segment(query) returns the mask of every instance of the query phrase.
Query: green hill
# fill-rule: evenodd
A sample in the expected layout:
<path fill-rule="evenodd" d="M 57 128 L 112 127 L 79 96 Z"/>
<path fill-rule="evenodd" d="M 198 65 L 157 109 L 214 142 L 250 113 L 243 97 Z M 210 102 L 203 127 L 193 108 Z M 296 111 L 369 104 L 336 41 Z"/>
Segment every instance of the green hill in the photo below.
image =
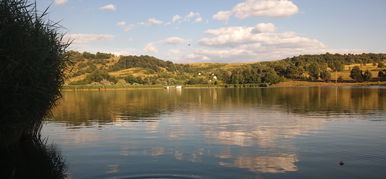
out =
<path fill-rule="evenodd" d="M 305 55 L 274 61 L 250 63 L 201 63 L 177 64 L 170 61 L 165 61 L 149 56 L 116 56 L 111 54 L 99 53 L 94 54 L 86 52 L 80 53 L 71 50 L 68 54 L 72 62 L 66 73 L 67 78 L 66 85 L 170 85 L 177 84 L 184 85 L 207 84 L 274 84 L 283 81 L 291 80 L 312 81 L 329 81 L 333 80 L 346 81 L 353 81 L 358 80 L 350 78 L 350 72 L 354 66 L 358 66 L 362 70 L 360 75 L 364 77 L 363 81 L 376 81 L 385 80 L 382 75 L 378 78 L 380 71 L 386 70 L 384 66 L 386 54 L 360 54 L 356 55 L 350 54 L 345 55 L 335 54 Z"/>

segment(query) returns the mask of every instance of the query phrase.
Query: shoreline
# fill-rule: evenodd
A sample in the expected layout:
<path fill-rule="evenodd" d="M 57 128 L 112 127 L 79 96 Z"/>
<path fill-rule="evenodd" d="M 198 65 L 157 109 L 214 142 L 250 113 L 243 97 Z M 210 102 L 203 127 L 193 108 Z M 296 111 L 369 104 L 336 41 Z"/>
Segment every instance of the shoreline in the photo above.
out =
<path fill-rule="evenodd" d="M 386 86 L 386 81 L 378 82 L 379 81 L 371 82 L 362 82 L 358 83 L 352 82 L 337 82 L 339 83 L 331 82 L 318 82 L 300 81 L 288 81 L 284 82 L 281 82 L 277 84 L 276 84 L 269 86 L 273 88 L 276 87 L 333 87 L 352 86 L 350 87 L 359 86 Z"/>
<path fill-rule="evenodd" d="M 297 87 L 342 87 L 347 86 L 345 87 L 372 86 L 386 86 L 386 81 L 380 82 L 363 82 L 359 83 L 351 82 L 342 82 L 338 83 L 330 82 L 320 82 L 298 81 L 288 81 L 282 82 L 270 86 L 267 88 L 274 88 Z M 145 90 L 164 89 L 164 87 L 159 85 L 149 86 L 127 86 L 123 87 L 111 86 L 64 86 L 60 91 L 107 91 L 128 90 Z M 191 89 L 198 88 L 262 88 L 261 84 L 245 84 L 235 85 L 229 84 L 231 85 L 201 85 L 183 86 L 183 88 Z M 176 89 L 172 87 L 171 89 Z"/>

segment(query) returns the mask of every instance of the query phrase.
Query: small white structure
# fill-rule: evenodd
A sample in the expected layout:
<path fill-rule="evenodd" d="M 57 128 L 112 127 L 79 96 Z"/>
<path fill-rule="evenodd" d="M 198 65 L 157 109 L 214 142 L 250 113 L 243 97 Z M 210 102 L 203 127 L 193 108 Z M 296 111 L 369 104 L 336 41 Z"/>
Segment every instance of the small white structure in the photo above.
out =
<path fill-rule="evenodd" d="M 178 85 L 177 87 L 176 85 L 176 89 L 182 89 L 182 86 Z"/>

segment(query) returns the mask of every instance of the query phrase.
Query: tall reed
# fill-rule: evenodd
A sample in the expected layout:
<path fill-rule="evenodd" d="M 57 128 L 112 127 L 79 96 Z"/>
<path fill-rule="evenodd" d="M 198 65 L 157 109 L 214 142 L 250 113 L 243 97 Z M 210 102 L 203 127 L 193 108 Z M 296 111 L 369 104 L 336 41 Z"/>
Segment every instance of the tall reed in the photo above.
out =
<path fill-rule="evenodd" d="M 17 144 L 21 140 L 26 139 L 39 138 L 41 123 L 44 117 L 60 96 L 59 89 L 64 82 L 63 75 L 66 65 L 69 61 L 65 53 L 69 43 L 63 41 L 63 34 L 59 32 L 60 28 L 58 24 L 45 19 L 48 10 L 40 13 L 36 8 L 36 4 L 28 2 L 28 0 L 0 0 L 0 142 L 0 146 L 6 146 Z"/>

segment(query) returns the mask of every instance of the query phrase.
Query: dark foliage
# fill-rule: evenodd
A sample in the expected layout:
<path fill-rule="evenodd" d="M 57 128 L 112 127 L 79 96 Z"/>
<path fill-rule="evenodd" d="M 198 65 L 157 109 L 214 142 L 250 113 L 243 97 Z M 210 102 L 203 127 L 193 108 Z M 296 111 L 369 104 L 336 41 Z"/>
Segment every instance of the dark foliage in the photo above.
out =
<path fill-rule="evenodd" d="M 380 81 L 386 81 L 386 70 L 382 70 L 384 71 L 379 71 L 378 73 L 378 77 Z"/>
<path fill-rule="evenodd" d="M 0 91 L 1 95 L 0 106 L 0 141 L 2 141 L 2 145 L 6 145 L 17 142 L 22 136 L 27 137 L 31 137 L 35 135 L 39 132 L 42 119 L 60 96 L 59 89 L 63 82 L 63 77 L 64 69 L 68 60 L 65 50 L 69 44 L 61 42 L 63 35 L 57 32 L 58 26 L 44 19 L 46 13 L 38 14 L 35 6 L 28 4 L 27 0 L 0 0 L 0 65 L 1 69 L 0 74 Z"/>
<path fill-rule="evenodd" d="M 177 70 L 175 64 L 169 61 L 165 61 L 149 56 L 121 56 L 119 61 L 110 68 L 109 71 L 116 71 L 129 68 L 136 67 L 147 68 L 152 70 L 156 72 L 159 72 L 163 70 L 163 69 L 167 71 L 173 72 Z"/>
<path fill-rule="evenodd" d="M 357 66 L 356 66 L 351 70 L 350 75 L 350 77 L 354 80 L 358 82 L 369 81 L 372 77 L 372 76 L 371 72 L 367 70 L 364 72 Z"/>

